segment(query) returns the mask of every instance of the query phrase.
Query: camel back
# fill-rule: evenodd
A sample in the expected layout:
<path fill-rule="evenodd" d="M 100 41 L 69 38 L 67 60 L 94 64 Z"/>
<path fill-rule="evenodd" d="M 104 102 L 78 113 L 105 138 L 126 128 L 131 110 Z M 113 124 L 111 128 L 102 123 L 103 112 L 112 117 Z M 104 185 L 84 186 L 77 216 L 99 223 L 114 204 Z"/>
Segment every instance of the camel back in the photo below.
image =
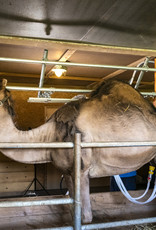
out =
<path fill-rule="evenodd" d="M 120 101 L 120 103 L 129 105 L 133 106 L 137 106 L 139 108 L 144 110 L 148 110 L 152 112 L 156 111 L 152 103 L 151 103 L 147 100 L 136 90 L 131 86 L 128 84 L 121 81 L 115 80 L 106 80 L 99 84 L 95 90 L 91 93 L 90 98 L 91 100 L 96 98 L 100 100 L 101 100 L 103 96 L 107 96 L 107 95 L 111 96 L 112 100 L 117 101 L 115 102 Z"/>

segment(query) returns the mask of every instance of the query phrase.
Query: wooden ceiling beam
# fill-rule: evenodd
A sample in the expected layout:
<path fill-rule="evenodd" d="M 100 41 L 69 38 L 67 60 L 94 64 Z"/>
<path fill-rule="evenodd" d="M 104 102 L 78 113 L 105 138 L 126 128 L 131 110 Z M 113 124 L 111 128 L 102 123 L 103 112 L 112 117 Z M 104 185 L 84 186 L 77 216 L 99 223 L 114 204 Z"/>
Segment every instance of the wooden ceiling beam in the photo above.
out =
<path fill-rule="evenodd" d="M 125 72 L 128 70 L 118 70 L 116 71 L 112 72 L 114 73 L 110 73 L 110 74 L 103 77 L 102 80 L 105 79 L 105 80 L 108 79 L 115 77 L 120 74 Z M 126 66 L 130 67 L 133 67 L 138 65 L 139 63 L 144 62 L 145 58 L 144 56 L 143 58 L 141 58 L 134 62 Z"/>
<path fill-rule="evenodd" d="M 34 78 L 38 78 L 39 80 L 40 76 L 39 74 L 33 74 L 17 73 L 12 73 L 4 72 L 0 72 L 0 76 L 5 77 L 3 78 L 8 77 L 19 77 L 23 78 L 21 77 Z M 95 81 L 99 82 L 101 79 L 102 78 L 98 78 L 90 77 L 91 78 L 85 77 L 69 76 L 64 76 L 60 78 L 62 79 L 69 80 L 73 80 L 88 81 Z M 49 78 L 54 79 L 61 79 L 57 77 L 57 76 L 53 76 Z"/>
<path fill-rule="evenodd" d="M 22 46 L 27 46 L 35 48 L 39 47 L 40 48 L 47 49 L 51 49 L 52 47 L 56 49 L 64 48 L 65 49 L 72 49 L 76 50 L 87 51 L 103 53 L 125 54 L 132 55 L 147 56 L 151 56 L 155 57 L 156 55 L 156 50 L 151 49 L 147 49 L 131 47 L 123 47 L 106 45 L 90 43 L 66 41 L 54 40 L 43 39 L 31 38 L 22 37 L 4 36 L 0 36 L 0 43 L 2 44 L 6 44 Z"/>

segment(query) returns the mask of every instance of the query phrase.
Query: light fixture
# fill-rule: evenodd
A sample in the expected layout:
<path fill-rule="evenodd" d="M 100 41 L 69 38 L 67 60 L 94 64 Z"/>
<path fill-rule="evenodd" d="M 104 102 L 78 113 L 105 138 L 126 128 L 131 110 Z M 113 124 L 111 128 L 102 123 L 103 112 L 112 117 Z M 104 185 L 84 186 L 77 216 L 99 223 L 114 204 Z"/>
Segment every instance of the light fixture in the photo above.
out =
<path fill-rule="evenodd" d="M 55 65 L 53 69 L 52 68 L 52 72 L 54 72 L 57 77 L 60 77 L 66 73 L 67 69 L 65 66 L 59 65 Z"/>

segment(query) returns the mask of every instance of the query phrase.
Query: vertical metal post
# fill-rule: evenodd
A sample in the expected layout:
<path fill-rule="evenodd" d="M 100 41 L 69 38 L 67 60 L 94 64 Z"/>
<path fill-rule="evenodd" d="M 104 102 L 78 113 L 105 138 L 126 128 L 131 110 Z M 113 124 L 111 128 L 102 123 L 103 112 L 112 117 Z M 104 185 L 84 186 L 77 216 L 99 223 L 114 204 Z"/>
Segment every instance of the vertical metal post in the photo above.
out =
<path fill-rule="evenodd" d="M 135 70 L 132 75 L 131 79 L 130 79 L 129 83 L 131 86 L 133 82 L 137 72 L 137 70 Z M 144 64 L 144 62 L 142 62 L 138 64 L 137 67 L 142 67 Z"/>
<path fill-rule="evenodd" d="M 133 87 L 136 89 L 138 89 L 139 86 L 144 74 L 144 71 L 141 71 L 139 75 L 135 86 Z M 145 67 L 146 68 L 149 61 L 149 57 L 148 56 L 145 60 L 143 67 L 144 68 Z"/>
<path fill-rule="evenodd" d="M 45 73 L 46 65 L 47 64 L 42 64 L 41 72 L 40 77 L 39 88 L 41 88 L 43 86 Z M 45 49 L 44 51 L 43 58 L 42 60 L 46 61 L 47 59 L 48 54 L 48 50 Z M 38 97 L 40 97 L 42 93 L 40 92 L 38 92 Z"/>
<path fill-rule="evenodd" d="M 75 135 L 74 152 L 75 174 L 75 198 L 74 215 L 74 229 L 77 230 L 81 230 L 81 206 L 80 189 L 80 181 L 81 163 L 81 135 L 80 133 L 76 133 Z"/>

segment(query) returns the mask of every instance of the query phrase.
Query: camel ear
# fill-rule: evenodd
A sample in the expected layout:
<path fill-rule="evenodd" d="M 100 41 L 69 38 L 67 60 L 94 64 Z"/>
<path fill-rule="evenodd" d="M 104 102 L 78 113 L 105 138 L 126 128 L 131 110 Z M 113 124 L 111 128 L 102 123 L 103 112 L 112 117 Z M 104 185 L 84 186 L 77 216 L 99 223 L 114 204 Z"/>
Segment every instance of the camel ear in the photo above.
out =
<path fill-rule="evenodd" d="M 7 79 L 3 79 L 2 82 L 2 89 L 5 89 L 7 85 Z"/>

